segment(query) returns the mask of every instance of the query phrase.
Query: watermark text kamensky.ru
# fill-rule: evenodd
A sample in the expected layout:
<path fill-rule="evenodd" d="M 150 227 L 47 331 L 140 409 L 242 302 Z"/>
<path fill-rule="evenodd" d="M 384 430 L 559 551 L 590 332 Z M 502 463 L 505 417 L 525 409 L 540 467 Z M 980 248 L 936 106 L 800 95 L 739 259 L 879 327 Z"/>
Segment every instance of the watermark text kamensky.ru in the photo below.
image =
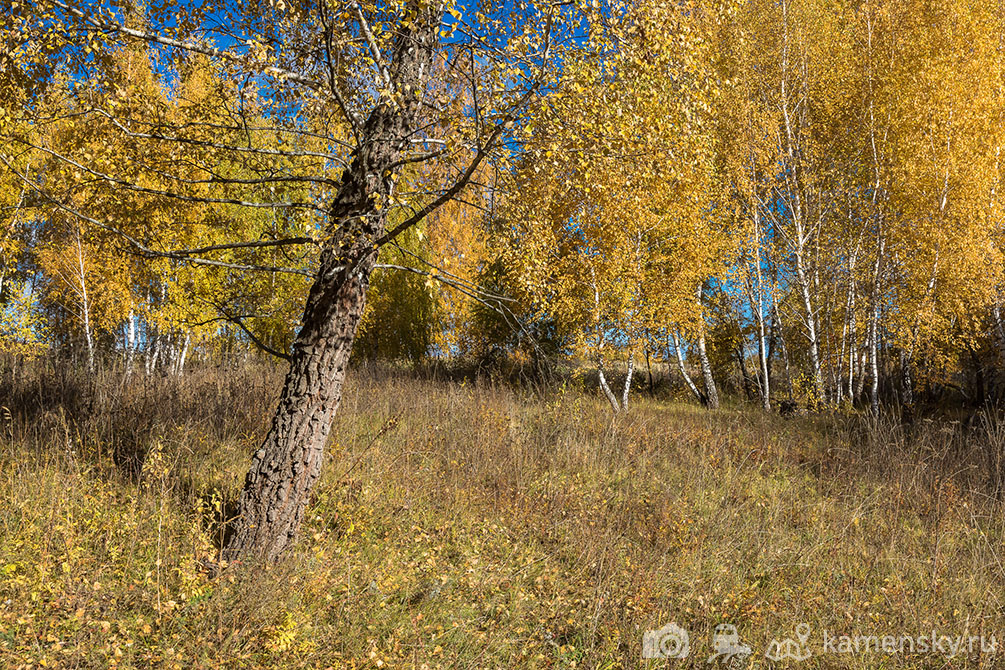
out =
<path fill-rule="evenodd" d="M 917 634 L 835 633 L 824 629 L 819 638 L 811 634 L 811 626 L 804 622 L 795 626 L 796 638 L 772 639 L 765 654 L 768 659 L 778 661 L 803 661 L 816 654 L 935 654 L 950 658 L 960 655 L 993 655 L 999 652 L 999 642 L 995 635 L 946 634 L 934 629 L 927 633 Z"/>
<path fill-rule="evenodd" d="M 825 629 L 818 633 L 812 630 L 810 624 L 803 622 L 795 625 L 793 637 L 784 635 L 770 641 L 765 650 L 759 651 L 741 642 L 738 626 L 728 623 L 718 624 L 712 637 L 712 654 L 707 660 L 707 664 L 741 662 L 752 654 L 764 653 L 764 657 L 772 661 L 800 663 L 816 656 L 835 654 L 937 655 L 949 659 L 959 656 L 969 657 L 995 655 L 1000 651 L 999 639 L 993 634 L 948 634 L 935 629 L 921 634 L 862 633 L 836 632 Z M 642 640 L 642 656 L 646 659 L 686 659 L 691 651 L 691 639 L 688 631 L 671 621 L 659 629 L 645 631 Z"/>
<path fill-rule="evenodd" d="M 935 630 L 918 635 L 888 634 L 838 634 L 823 630 L 821 639 L 822 643 L 821 654 L 867 654 L 871 653 L 900 654 L 937 654 L 950 658 L 958 655 L 995 654 L 999 652 L 999 642 L 995 635 L 965 635 L 941 633 Z"/>

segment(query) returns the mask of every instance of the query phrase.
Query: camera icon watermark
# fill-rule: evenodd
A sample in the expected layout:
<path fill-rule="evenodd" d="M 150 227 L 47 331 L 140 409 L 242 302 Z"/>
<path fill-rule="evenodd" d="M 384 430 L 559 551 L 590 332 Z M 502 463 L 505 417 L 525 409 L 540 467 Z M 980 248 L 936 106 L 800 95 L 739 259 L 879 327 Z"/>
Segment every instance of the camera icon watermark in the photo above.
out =
<path fill-rule="evenodd" d="M 673 658 L 682 659 L 688 656 L 690 649 L 688 632 L 672 621 L 659 629 L 645 631 L 643 635 L 642 648 L 642 658 L 647 659 L 658 659 Z"/>

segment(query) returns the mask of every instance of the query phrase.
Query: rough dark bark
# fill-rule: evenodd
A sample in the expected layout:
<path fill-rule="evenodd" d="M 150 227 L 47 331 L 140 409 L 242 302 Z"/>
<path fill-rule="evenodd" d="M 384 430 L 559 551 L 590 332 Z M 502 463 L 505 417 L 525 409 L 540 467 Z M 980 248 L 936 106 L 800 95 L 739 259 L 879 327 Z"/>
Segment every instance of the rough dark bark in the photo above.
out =
<path fill-rule="evenodd" d="M 293 345 L 289 370 L 270 429 L 254 458 L 240 499 L 240 511 L 222 555 L 226 561 L 249 558 L 274 560 L 294 542 L 313 487 L 320 476 L 325 446 L 340 399 L 345 372 L 359 320 L 365 305 L 370 275 L 376 261 L 376 241 L 386 233 L 386 203 L 415 122 L 431 64 L 442 7 L 426 5 L 398 35 L 388 73 L 393 88 L 400 93 L 398 105 L 383 96 L 363 125 L 352 162 L 343 174 L 335 201 L 330 210 L 330 241 L 322 251 L 320 268 L 308 296 L 300 330 Z"/>

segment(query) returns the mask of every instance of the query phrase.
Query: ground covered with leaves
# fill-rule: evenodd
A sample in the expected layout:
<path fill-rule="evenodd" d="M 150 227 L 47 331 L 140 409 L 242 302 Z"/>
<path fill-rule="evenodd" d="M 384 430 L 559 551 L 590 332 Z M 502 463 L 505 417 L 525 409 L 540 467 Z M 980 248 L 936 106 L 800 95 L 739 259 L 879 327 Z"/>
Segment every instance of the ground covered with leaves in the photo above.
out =
<path fill-rule="evenodd" d="M 664 399 L 638 399 L 628 414 L 614 419 L 596 394 L 569 386 L 537 395 L 500 384 L 425 380 L 393 371 L 354 374 L 344 398 L 325 471 L 296 550 L 278 565 L 233 565 L 217 576 L 205 566 L 217 557 L 223 520 L 231 512 L 253 450 L 265 429 L 280 377 L 270 369 L 200 370 L 181 380 L 104 377 L 87 383 L 50 369 L 11 384 L 4 402 L 0 467 L 0 667 L 103 667 L 562 668 L 706 667 L 716 624 L 733 623 L 752 654 L 732 667 L 775 667 L 765 654 L 772 639 L 791 637 L 798 622 L 810 624 L 812 658 L 790 666 L 807 668 L 994 667 L 1005 657 L 1004 519 L 987 470 L 1000 460 L 1002 439 L 992 421 L 895 423 L 832 413 L 791 419 L 735 407 L 712 412 Z M 822 635 L 948 635 L 998 636 L 998 652 L 827 654 Z M 690 632 L 690 656 L 684 661 L 643 661 L 642 633 L 672 621 Z"/>

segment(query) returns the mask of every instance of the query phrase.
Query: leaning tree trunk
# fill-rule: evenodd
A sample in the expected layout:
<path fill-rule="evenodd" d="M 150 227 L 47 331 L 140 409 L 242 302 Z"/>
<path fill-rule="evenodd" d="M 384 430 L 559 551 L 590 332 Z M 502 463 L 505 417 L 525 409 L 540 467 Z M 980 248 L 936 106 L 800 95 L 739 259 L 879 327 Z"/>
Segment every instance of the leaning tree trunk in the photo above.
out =
<path fill-rule="evenodd" d="M 369 273 L 375 263 L 372 252 L 353 271 L 333 270 L 340 260 L 335 252 L 329 251 L 309 295 L 301 329 L 294 345 L 291 363 L 269 433 L 254 457 L 240 500 L 240 515 L 223 557 L 229 561 L 248 554 L 272 561 L 295 540 L 312 488 L 320 476 L 324 449 L 341 394 L 346 368 L 357 326 L 365 304 Z"/>
<path fill-rule="evenodd" d="M 375 243 L 385 231 L 388 200 L 410 135 L 418 118 L 420 100 L 431 65 L 442 6 L 429 4 L 396 39 L 389 78 L 395 91 L 401 92 L 396 103 L 383 96 L 363 125 L 352 162 L 343 174 L 330 215 L 330 241 L 322 251 L 320 267 L 307 299 L 301 327 L 293 345 L 290 366 L 269 432 L 254 457 L 240 499 L 239 515 L 224 548 L 223 559 L 230 561 L 241 558 L 275 559 L 294 542 L 313 487 L 319 478 L 328 435 L 339 404 L 346 368 L 356 331 L 366 301 L 369 278 L 376 261 Z"/>
<path fill-rule="evenodd" d="M 599 386 L 607 398 L 611 405 L 614 413 L 617 414 L 621 411 L 621 407 L 606 378 L 604 368 L 604 362 L 602 356 L 598 356 L 597 362 L 598 378 Z"/>
<path fill-rule="evenodd" d="M 703 406 L 708 406 L 708 399 L 698 388 L 688 373 L 686 369 L 685 363 L 680 343 L 680 338 L 676 331 L 671 330 L 670 335 L 673 345 L 675 356 L 679 370 L 687 386 Z"/>

